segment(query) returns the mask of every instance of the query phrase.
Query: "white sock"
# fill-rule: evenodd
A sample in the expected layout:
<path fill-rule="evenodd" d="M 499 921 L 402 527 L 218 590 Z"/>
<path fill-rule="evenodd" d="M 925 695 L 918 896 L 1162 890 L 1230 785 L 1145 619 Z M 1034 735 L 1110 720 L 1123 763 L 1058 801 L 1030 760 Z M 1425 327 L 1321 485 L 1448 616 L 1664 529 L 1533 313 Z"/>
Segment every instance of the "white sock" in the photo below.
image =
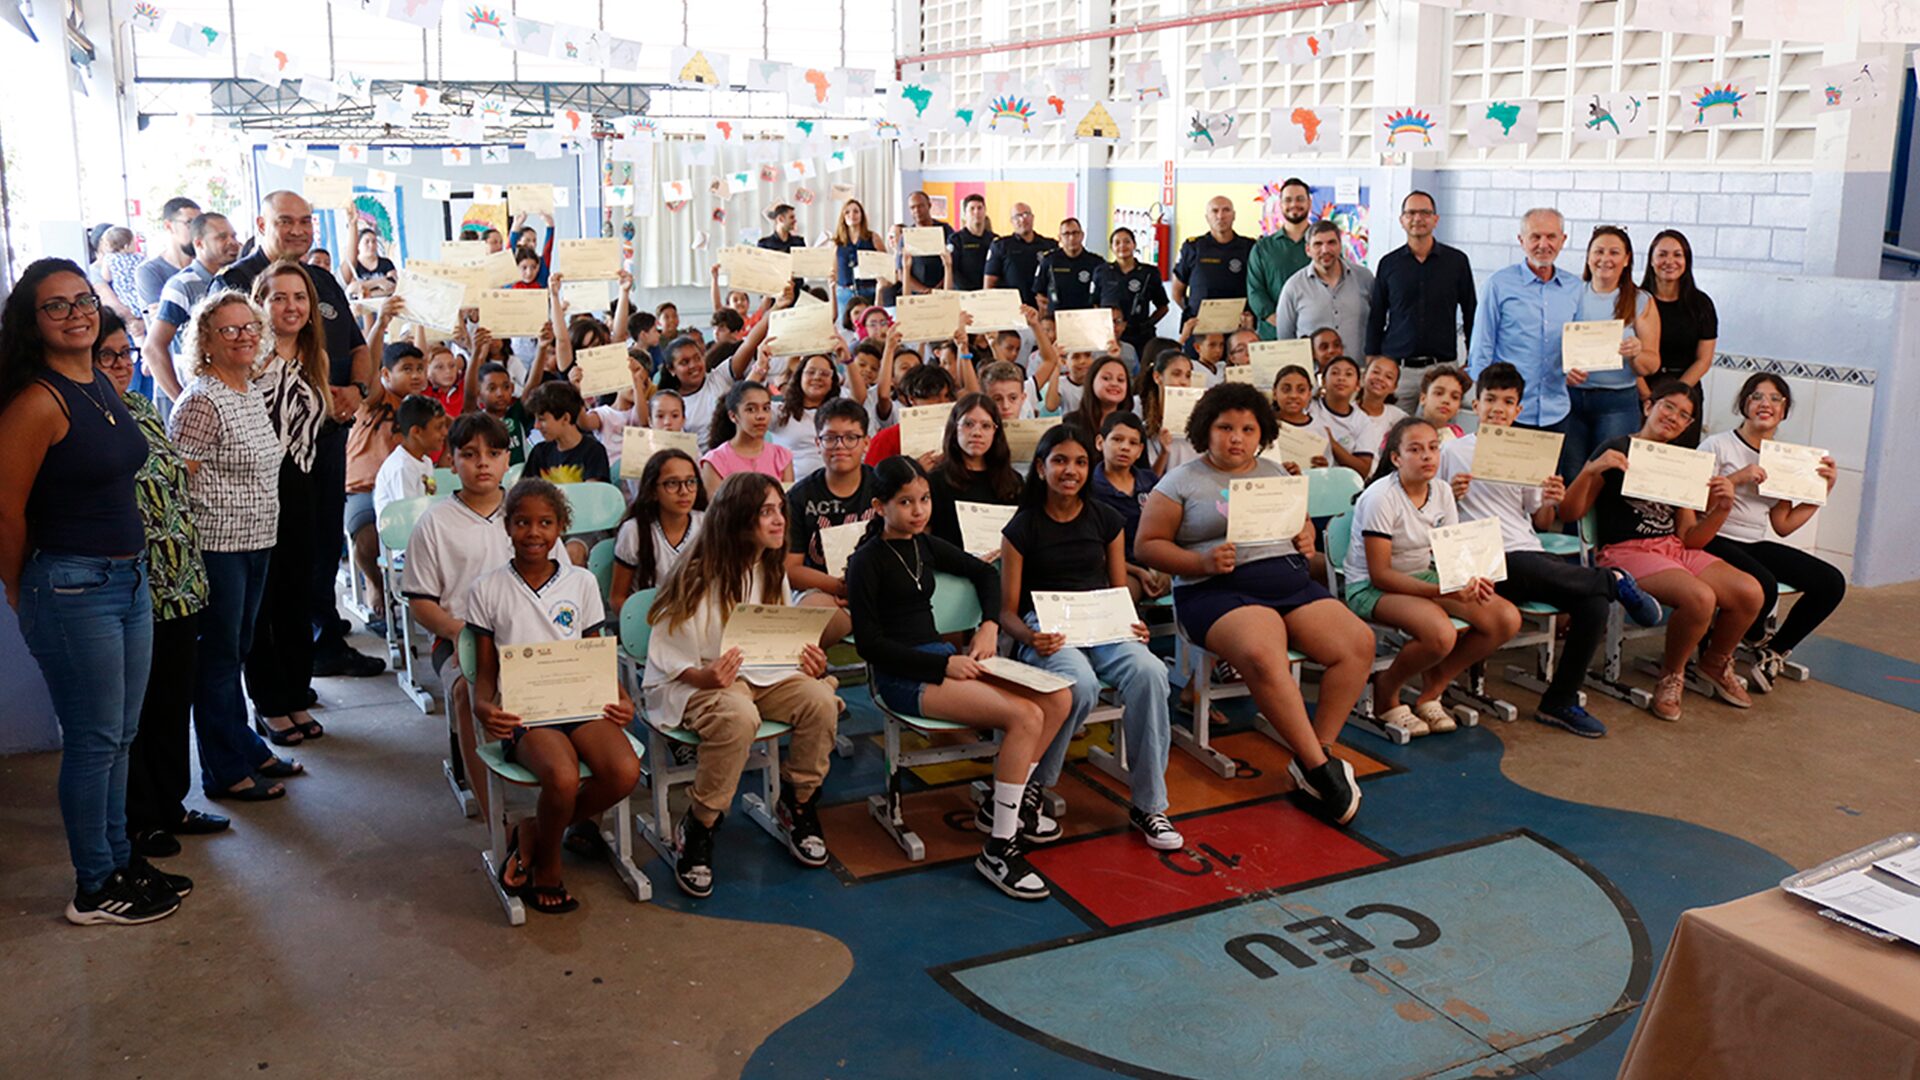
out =
<path fill-rule="evenodd" d="M 1023 785 L 995 780 L 992 786 L 992 818 L 991 837 L 998 839 L 1010 839 L 1014 837 L 1018 827 Z"/>
<path fill-rule="evenodd" d="M 1038 767 L 1038 762 L 1029 766 L 1025 778 L 1025 784 L 1031 784 Z"/>

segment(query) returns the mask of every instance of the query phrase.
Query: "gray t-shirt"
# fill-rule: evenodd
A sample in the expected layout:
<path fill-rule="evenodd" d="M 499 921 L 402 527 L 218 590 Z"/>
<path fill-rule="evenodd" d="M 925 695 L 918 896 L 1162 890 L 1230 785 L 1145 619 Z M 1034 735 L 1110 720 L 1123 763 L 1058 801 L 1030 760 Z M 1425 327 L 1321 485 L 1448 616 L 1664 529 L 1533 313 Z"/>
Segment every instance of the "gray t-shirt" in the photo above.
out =
<path fill-rule="evenodd" d="M 1227 473 L 1212 467 L 1204 455 L 1172 469 L 1155 487 L 1151 498 L 1165 496 L 1180 506 L 1183 515 L 1175 539 L 1179 546 L 1194 553 L 1205 554 L 1225 541 L 1227 530 L 1227 489 L 1230 479 L 1288 475 L 1282 467 L 1269 459 L 1258 458 L 1250 471 L 1238 473 Z M 1296 553 L 1291 539 L 1237 545 L 1235 563 L 1241 565 Z M 1175 585 L 1198 584 L 1215 575 L 1176 575 Z"/>

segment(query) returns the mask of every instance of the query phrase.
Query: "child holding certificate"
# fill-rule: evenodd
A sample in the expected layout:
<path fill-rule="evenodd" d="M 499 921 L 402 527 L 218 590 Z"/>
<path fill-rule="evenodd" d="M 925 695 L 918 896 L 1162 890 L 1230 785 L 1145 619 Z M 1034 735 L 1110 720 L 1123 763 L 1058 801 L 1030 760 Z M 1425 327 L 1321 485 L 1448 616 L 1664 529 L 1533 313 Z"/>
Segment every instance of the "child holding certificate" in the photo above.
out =
<path fill-rule="evenodd" d="M 1792 408 L 1791 391 L 1783 378 L 1761 372 L 1748 378 L 1735 400 L 1743 422 L 1738 428 L 1708 437 L 1699 447 L 1715 454 L 1718 472 L 1734 484 L 1734 505 L 1724 525 L 1705 550 L 1747 573 L 1759 583 L 1763 594 L 1761 610 L 1743 635 L 1757 656 L 1749 672 L 1750 685 L 1766 693 L 1783 670 L 1789 653 L 1836 609 L 1847 591 L 1844 573 L 1811 553 L 1770 539 L 1768 530 L 1785 537 L 1808 523 L 1820 504 L 1763 495 L 1758 488 L 1770 479 L 1761 462 L 1763 443 L 1773 439 Z M 1782 582 L 1800 590 L 1800 597 L 1770 638 L 1765 630 Z M 1837 478 L 1833 458 L 1822 455 L 1812 471 L 1830 493 Z"/>
<path fill-rule="evenodd" d="M 1387 432 L 1409 414 L 1393 402 L 1399 380 L 1400 364 L 1392 358 L 1375 356 L 1367 363 L 1361 381 L 1361 393 L 1354 406 L 1363 429 L 1356 437 L 1355 453 L 1373 454 L 1383 445 Z"/>
<path fill-rule="evenodd" d="M 1043 630 L 1033 603 L 1032 590 L 1077 592 L 1126 587 L 1129 581 L 1124 520 L 1104 502 L 1083 497 L 1097 461 L 1092 436 L 1074 424 L 1062 424 L 1047 431 L 1039 442 L 1018 510 L 1002 532 L 1000 624 L 1019 645 L 1018 660 L 1072 680 L 1072 711 L 1046 750 L 1025 795 L 1037 805 L 1042 789 L 1057 783 L 1072 737 L 1099 697 L 1103 684 L 1115 687 L 1121 694 L 1131 793 L 1129 820 L 1154 850 L 1179 850 L 1185 841 L 1166 816 L 1168 804 L 1164 777 L 1170 740 L 1168 667 L 1145 646 L 1150 633 L 1144 621 L 1131 623 L 1132 639 L 1091 646 L 1069 646 L 1064 632 Z M 981 827 L 990 825 L 987 808 L 981 807 Z M 1058 837 L 1057 826 L 1052 835 L 1031 837 L 1042 842 Z"/>
<path fill-rule="evenodd" d="M 1473 384 L 1472 377 L 1459 367 L 1451 365 L 1436 365 L 1429 368 L 1420 378 L 1419 415 L 1435 427 L 1444 443 L 1465 435 L 1464 429 L 1454 422 Z"/>
<path fill-rule="evenodd" d="M 597 636 L 606 621 L 595 576 L 556 557 L 570 517 L 567 501 L 556 486 L 544 480 L 523 479 L 504 499 L 504 518 L 513 549 L 511 562 L 475 580 L 466 599 L 467 623 L 476 636 L 474 711 L 488 736 L 506 742 L 505 757 L 527 769 L 539 780 L 540 794 L 536 815 L 517 824 L 498 873 L 502 887 L 540 913 L 561 914 L 579 907 L 560 879 L 560 855 L 569 830 L 591 828 L 600 815 L 626 797 L 638 782 L 640 765 L 623 731 L 634 715 L 632 702 L 616 682 L 612 689 L 617 696 L 597 717 L 530 727 L 500 706 L 500 651 L 516 646 Z M 578 770 L 584 761 L 593 775 L 581 781 Z"/>
<path fill-rule="evenodd" d="M 1625 496 L 1622 492 L 1632 436 L 1622 436 L 1602 444 L 1568 489 L 1559 515 L 1564 522 L 1578 521 L 1591 508 L 1595 513 L 1600 566 L 1627 570 L 1643 590 L 1674 610 L 1668 621 L 1661 672 L 1652 701 L 1652 713 L 1661 720 L 1679 720 L 1687 660 L 1700 648 L 1698 670 L 1722 700 L 1740 709 L 1752 705 L 1743 683 L 1733 670 L 1733 652 L 1761 609 L 1762 589 L 1752 576 L 1704 550 L 1731 514 L 1735 499 L 1734 481 L 1722 474 L 1708 481 L 1705 513 L 1672 504 Z M 1689 386 L 1678 379 L 1663 378 L 1654 385 L 1637 438 L 1668 444 L 1683 434 L 1694 418 Z"/>
<path fill-rule="evenodd" d="M 1433 563 L 1430 530 L 1459 523 L 1450 486 L 1434 482 L 1439 468 L 1440 442 L 1436 429 L 1423 419 L 1406 418 L 1393 425 L 1382 448 L 1378 470 L 1354 506 L 1350 546 L 1343 565 L 1346 603 L 1357 615 L 1403 631 L 1409 637 L 1390 666 L 1374 678 L 1375 716 L 1382 725 L 1402 728 L 1414 735 L 1453 731 L 1458 726 L 1439 700 L 1453 679 L 1503 646 L 1520 628 L 1520 615 L 1512 603 L 1497 594 L 1493 582 L 1475 576 L 1464 589 L 1443 595 Z M 1401 688 L 1415 675 L 1423 676 L 1422 688 L 1411 708 L 1399 702 Z M 1456 633 L 1449 616 L 1468 622 L 1467 630 Z"/>
<path fill-rule="evenodd" d="M 1194 385 L 1194 363 L 1172 339 L 1156 339 L 1149 347 L 1141 365 L 1136 396 L 1146 433 L 1146 459 L 1161 477 L 1194 456 L 1185 431 L 1167 427 L 1164 388 L 1173 387 L 1184 389 Z"/>
<path fill-rule="evenodd" d="M 1057 837 L 1059 825 L 1041 812 L 1037 792 L 1030 798 L 1026 791 L 1041 756 L 1065 723 L 1073 699 L 1066 689 L 1045 693 L 982 678 L 980 661 L 996 655 L 997 625 L 991 617 L 979 624 L 964 654 L 939 636 L 931 609 L 936 573 L 961 575 L 973 585 L 982 613 L 999 610 L 998 578 L 993 569 L 950 543 L 925 535 L 932 507 L 926 472 L 911 458 L 893 456 L 875 468 L 875 502 L 878 512 L 848 564 L 849 610 L 856 635 L 873 672 L 870 692 L 897 712 L 953 721 L 1000 732 L 1003 738 L 994 765 L 991 823 L 976 869 L 1005 894 L 1018 899 L 1043 900 L 1050 892 L 1023 853 L 1022 839 Z"/>
<path fill-rule="evenodd" d="M 817 450 L 826 463 L 794 484 L 787 494 L 791 524 L 787 570 L 796 592 L 795 603 L 802 606 L 831 608 L 836 612 L 822 634 L 822 646 L 838 642 L 850 632 L 851 622 L 845 612 L 847 589 L 844 577 L 831 572 L 822 530 L 866 521 L 873 516 L 873 469 L 863 464 L 867 438 L 867 412 L 859 403 L 839 397 L 821 406 L 814 419 Z"/>
<path fill-rule="evenodd" d="M 1500 523 L 1508 577 L 1494 586 L 1499 595 L 1516 604 L 1533 600 L 1554 606 L 1569 616 L 1569 629 L 1557 652 L 1556 667 L 1534 719 L 1590 739 L 1605 736 L 1605 725 L 1580 705 L 1581 685 L 1604 638 L 1611 606 L 1617 599 L 1640 626 L 1657 625 L 1662 613 L 1659 603 L 1642 591 L 1627 571 L 1591 568 L 1546 552 L 1535 530 L 1557 525 L 1566 487 L 1556 473 L 1537 488 L 1476 477 L 1471 473 L 1482 431 L 1513 426 L 1525 391 L 1525 379 L 1514 365 L 1503 361 L 1490 364 L 1481 374 L 1473 405 L 1480 431 L 1445 443 L 1441 448 L 1439 478 L 1448 483 L 1462 521 L 1492 518 Z"/>
<path fill-rule="evenodd" d="M 793 480 L 792 455 L 786 448 L 765 438 L 772 416 L 772 398 L 766 386 L 749 379 L 733 384 L 709 425 L 709 438 L 712 448 L 701 458 L 701 474 L 707 488 L 717 491 L 723 479 L 740 472 L 758 472 L 790 485 Z"/>
<path fill-rule="evenodd" d="M 1292 364 L 1282 367 L 1277 373 L 1272 390 L 1278 424 L 1313 435 L 1329 445 L 1332 441 L 1326 422 L 1313 414 L 1313 385 L 1307 370 L 1299 365 Z M 1329 460 L 1323 455 L 1316 455 L 1309 462 L 1309 467 L 1326 468 Z M 1284 466 L 1290 474 L 1299 475 L 1301 471 L 1293 461 L 1286 461 Z"/>
<path fill-rule="evenodd" d="M 610 591 L 610 609 L 616 621 L 628 597 L 636 591 L 656 587 L 689 551 L 698 532 L 707 500 L 693 459 L 681 449 L 662 449 L 649 458 L 639 482 L 638 490 L 617 528 Z"/>
<path fill-rule="evenodd" d="M 1098 443 L 1099 456 L 1091 485 L 1092 497 L 1119 513 L 1123 522 L 1128 589 L 1136 603 L 1143 598 L 1165 596 L 1172 584 L 1166 575 L 1138 564 L 1134 551 L 1141 511 L 1160 477 L 1142 462 L 1146 442 L 1144 423 L 1132 412 L 1117 412 L 1109 415 L 1103 424 Z"/>
<path fill-rule="evenodd" d="M 731 805 L 762 719 L 792 725 L 791 742 L 781 769 L 781 797 L 776 813 L 792 856 L 805 867 L 825 866 L 829 856 L 816 811 L 835 739 L 838 705 L 832 686 L 824 680 L 827 658 L 816 642 L 803 645 L 791 670 L 744 669 L 740 648 L 722 648 L 727 623 L 740 604 L 784 605 L 791 589 L 786 575 L 787 503 L 778 483 L 759 472 L 740 472 L 728 478 L 717 491 L 689 555 L 668 574 L 647 617 L 653 628 L 643 682 L 647 723 L 662 728 L 683 727 L 701 738 L 690 804 L 677 829 L 675 879 L 685 893 L 700 899 L 712 894 L 714 837 Z"/>
<path fill-rule="evenodd" d="M 825 463 L 818 443 L 815 421 L 817 412 L 826 401 L 842 398 L 842 383 L 834 358 L 825 354 L 812 354 L 790 365 L 781 397 L 768 430 L 768 440 L 788 451 L 791 456 L 794 479 L 805 478 Z"/>
<path fill-rule="evenodd" d="M 1311 410 L 1312 417 L 1324 424 L 1330 435 L 1330 450 L 1335 464 L 1352 470 L 1364 477 L 1371 473 L 1379 441 L 1367 443 L 1371 422 L 1353 400 L 1359 391 L 1360 368 L 1351 357 L 1339 356 L 1329 361 L 1322 371 L 1320 400 L 1314 403 Z"/>
<path fill-rule="evenodd" d="M 955 404 L 947 423 L 943 441 L 944 452 L 927 471 L 932 499 L 930 534 L 954 546 L 965 548 L 955 503 L 964 502 L 1011 505 L 1017 501 L 1023 484 L 1011 461 L 1011 453 L 998 412 L 989 398 L 977 393 L 968 395 Z"/>
<path fill-rule="evenodd" d="M 1233 479 L 1284 476 L 1282 468 L 1259 454 L 1278 432 L 1269 397 L 1252 385 L 1235 383 L 1212 387 L 1194 407 L 1187 438 L 1198 456 L 1160 480 L 1143 511 L 1135 554 L 1144 565 L 1174 575 L 1175 616 L 1184 635 L 1234 667 L 1243 678 L 1257 707 L 1294 750 L 1288 773 L 1308 801 L 1338 825 L 1352 821 L 1361 799 L 1351 766 L 1325 749 L 1337 738 L 1366 683 L 1375 648 L 1372 632 L 1310 576 L 1307 558 L 1314 550 L 1310 523 L 1293 536 L 1241 543 L 1227 541 L 1231 501 L 1222 497 Z M 1310 720 L 1287 655 L 1290 643 L 1324 668 L 1314 718 Z"/>

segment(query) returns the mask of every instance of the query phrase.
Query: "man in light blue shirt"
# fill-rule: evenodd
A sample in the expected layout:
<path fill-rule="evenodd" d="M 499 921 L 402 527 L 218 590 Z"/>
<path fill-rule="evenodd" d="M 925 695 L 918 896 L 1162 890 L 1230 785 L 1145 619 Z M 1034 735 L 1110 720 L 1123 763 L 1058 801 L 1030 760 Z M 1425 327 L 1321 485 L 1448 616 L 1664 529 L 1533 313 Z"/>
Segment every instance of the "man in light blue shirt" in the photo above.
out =
<path fill-rule="evenodd" d="M 1525 213 L 1518 238 L 1525 252 L 1524 262 L 1495 271 L 1486 282 L 1483 299 L 1475 315 L 1467 370 L 1477 378 L 1492 362 L 1503 361 L 1513 364 L 1526 378 L 1526 391 L 1517 424 L 1553 431 L 1564 431 L 1570 405 L 1561 352 L 1562 325 L 1577 320 L 1583 286 L 1579 277 L 1556 268 L 1555 261 L 1566 240 L 1563 215 L 1553 208 L 1536 208 Z"/>

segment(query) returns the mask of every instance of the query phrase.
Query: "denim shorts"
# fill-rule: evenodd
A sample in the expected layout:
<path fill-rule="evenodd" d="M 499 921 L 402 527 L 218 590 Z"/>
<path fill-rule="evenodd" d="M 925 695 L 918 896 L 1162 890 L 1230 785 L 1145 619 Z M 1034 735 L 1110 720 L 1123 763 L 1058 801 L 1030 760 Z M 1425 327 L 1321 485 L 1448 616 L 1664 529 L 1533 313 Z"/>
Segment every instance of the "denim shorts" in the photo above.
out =
<path fill-rule="evenodd" d="M 518 764 L 517 750 L 522 740 L 528 732 L 537 729 L 522 726 L 514 729 L 512 735 L 503 741 L 503 758 L 509 762 Z M 541 725 L 536 727 L 554 730 L 565 736 L 593 721 L 589 720 L 576 721 Z"/>
<path fill-rule="evenodd" d="M 376 522 L 372 492 L 353 492 L 346 495 L 345 512 L 345 534 L 349 539 L 363 528 L 374 526 Z"/>
<path fill-rule="evenodd" d="M 927 684 L 912 678 L 883 672 L 876 668 L 872 671 L 871 692 L 896 713 L 919 717 L 922 691 Z M 934 654 L 944 658 L 957 655 L 958 649 L 950 643 L 938 641 L 912 647 L 917 651 Z"/>

